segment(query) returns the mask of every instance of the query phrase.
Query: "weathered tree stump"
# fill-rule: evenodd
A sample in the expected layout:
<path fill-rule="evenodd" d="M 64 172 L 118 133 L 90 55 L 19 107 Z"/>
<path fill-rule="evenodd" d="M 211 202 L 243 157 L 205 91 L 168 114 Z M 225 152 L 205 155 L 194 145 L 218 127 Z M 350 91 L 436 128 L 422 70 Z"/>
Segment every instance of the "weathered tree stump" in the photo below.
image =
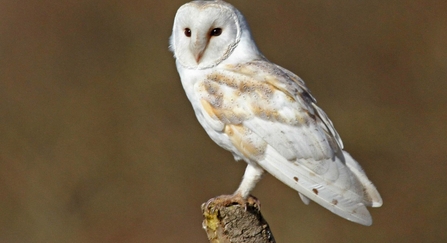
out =
<path fill-rule="evenodd" d="M 274 243 L 276 242 L 266 220 L 262 216 L 260 210 L 260 205 L 257 204 L 257 199 L 250 197 L 247 201 L 247 205 L 241 205 L 237 203 L 226 205 L 218 200 L 202 204 L 202 211 L 204 218 L 203 227 L 207 234 L 210 243 Z"/>

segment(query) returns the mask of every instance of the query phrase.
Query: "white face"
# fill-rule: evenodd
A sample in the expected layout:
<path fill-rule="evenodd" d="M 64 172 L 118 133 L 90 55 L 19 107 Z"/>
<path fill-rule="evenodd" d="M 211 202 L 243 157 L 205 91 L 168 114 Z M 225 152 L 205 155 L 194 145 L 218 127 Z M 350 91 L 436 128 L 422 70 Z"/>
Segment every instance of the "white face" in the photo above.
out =
<path fill-rule="evenodd" d="M 219 4 L 207 2 L 192 2 L 184 5 L 177 12 L 174 22 L 173 32 L 171 38 L 171 48 L 180 64 L 186 68 L 201 69 L 212 67 L 217 65 L 228 57 L 239 42 L 241 32 L 238 17 L 232 7 L 225 4 Z"/>

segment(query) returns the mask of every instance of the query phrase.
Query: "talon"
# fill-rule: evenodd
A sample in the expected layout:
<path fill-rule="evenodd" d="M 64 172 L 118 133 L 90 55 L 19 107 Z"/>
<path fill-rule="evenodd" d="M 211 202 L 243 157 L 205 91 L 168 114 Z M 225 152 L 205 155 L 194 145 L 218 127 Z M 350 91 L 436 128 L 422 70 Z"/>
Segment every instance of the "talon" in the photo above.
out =
<path fill-rule="evenodd" d="M 214 208 L 218 205 L 219 206 L 227 207 L 233 205 L 238 204 L 244 207 L 244 210 L 247 211 L 249 207 L 253 207 L 258 209 L 259 211 L 260 209 L 260 201 L 255 197 L 251 195 L 247 198 L 243 198 L 240 194 L 237 193 L 233 195 L 223 195 L 210 199 L 205 203 L 205 207 L 204 208 L 211 211 L 212 209 L 214 212 Z"/>
<path fill-rule="evenodd" d="M 256 208 L 257 207 L 259 211 L 261 208 L 261 204 L 260 200 L 255 197 L 256 196 L 250 195 L 249 196 L 246 200 L 247 204 L 251 205 Z"/>

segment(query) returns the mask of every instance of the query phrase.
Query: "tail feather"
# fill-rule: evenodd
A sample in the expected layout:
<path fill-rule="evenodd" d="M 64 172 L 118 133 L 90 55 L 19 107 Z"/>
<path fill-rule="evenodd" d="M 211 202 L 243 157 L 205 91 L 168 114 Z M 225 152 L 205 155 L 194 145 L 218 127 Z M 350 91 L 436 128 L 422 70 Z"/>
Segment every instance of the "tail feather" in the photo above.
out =
<path fill-rule="evenodd" d="M 286 159 L 273 148 L 268 146 L 264 159 L 257 161 L 260 166 L 278 179 L 295 190 L 299 192 L 301 198 L 304 203 L 309 202 L 309 199 L 314 201 L 334 213 L 348 220 L 367 226 L 372 224 L 372 218 L 366 207 L 367 206 L 377 207 L 381 205 L 382 201 L 377 191 L 358 164 L 349 154 L 345 153 L 346 159 L 346 165 L 341 159 L 331 160 L 327 163 L 332 163 L 340 173 L 339 178 L 335 181 L 325 179 L 325 175 L 320 175 L 313 173 L 299 162 L 292 162 Z"/>
<path fill-rule="evenodd" d="M 346 164 L 351 171 L 358 179 L 361 182 L 364 189 L 365 195 L 365 202 L 364 202 L 366 206 L 374 207 L 378 207 L 382 206 L 383 202 L 383 201 L 379 193 L 376 188 L 371 181 L 367 178 L 366 174 L 356 160 L 353 159 L 351 155 L 348 152 L 344 151 L 343 152 L 345 159 Z"/>
<path fill-rule="evenodd" d="M 301 199 L 305 205 L 309 205 L 310 203 L 310 199 L 301 193 L 299 191 L 298 193 Z"/>

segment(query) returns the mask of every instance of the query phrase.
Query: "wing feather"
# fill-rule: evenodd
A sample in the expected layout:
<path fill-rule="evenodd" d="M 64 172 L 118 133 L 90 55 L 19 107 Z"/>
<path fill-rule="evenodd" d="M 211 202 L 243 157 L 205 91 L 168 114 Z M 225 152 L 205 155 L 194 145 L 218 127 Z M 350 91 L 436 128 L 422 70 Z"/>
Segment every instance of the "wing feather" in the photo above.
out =
<path fill-rule="evenodd" d="M 383 202 L 381 197 L 375 186 L 373 184 L 367 177 L 366 174 L 358 163 L 359 162 L 355 161 L 349 153 L 345 151 L 343 151 L 344 156 L 346 160 L 346 164 L 348 167 L 359 180 L 364 188 L 365 194 L 367 197 L 365 203 L 368 206 L 374 207 L 378 207 L 382 206 Z"/>
<path fill-rule="evenodd" d="M 255 162 L 281 181 L 299 192 L 304 203 L 308 203 L 310 199 L 338 215 L 355 222 L 370 226 L 372 220 L 366 206 L 380 206 L 382 201 L 377 191 L 356 161 L 348 154 L 342 150 L 343 144 L 332 123 L 322 109 L 315 104 L 316 100 L 312 96 L 301 79 L 289 71 L 274 64 L 264 61 L 256 61 L 235 66 L 229 65 L 224 69 L 210 73 L 202 82 L 198 82 L 195 89 L 205 113 L 203 120 L 215 131 L 208 132 L 213 140 L 220 144 L 222 139 L 215 134 L 226 136 L 233 145 L 225 147 L 234 153 L 236 158 L 242 158 L 251 163 Z"/>
<path fill-rule="evenodd" d="M 336 214 L 351 221 L 364 225 L 372 225 L 372 219 L 363 201 L 363 194 L 359 195 L 358 192 L 347 189 L 342 190 L 334 184 L 324 179 L 324 176 L 311 176 L 308 170 L 299 165 L 291 163 L 285 159 L 275 149 L 268 147 L 266 152 L 266 156 L 263 160 L 259 160 L 258 164 L 275 177 L 290 187 L 294 189 L 306 197 L 316 202 L 327 209 Z M 352 181 L 357 179 L 348 174 L 344 174 L 339 178 L 348 178 Z M 353 184 L 350 183 L 345 186 Z M 339 163 L 342 164 L 341 160 Z"/>

